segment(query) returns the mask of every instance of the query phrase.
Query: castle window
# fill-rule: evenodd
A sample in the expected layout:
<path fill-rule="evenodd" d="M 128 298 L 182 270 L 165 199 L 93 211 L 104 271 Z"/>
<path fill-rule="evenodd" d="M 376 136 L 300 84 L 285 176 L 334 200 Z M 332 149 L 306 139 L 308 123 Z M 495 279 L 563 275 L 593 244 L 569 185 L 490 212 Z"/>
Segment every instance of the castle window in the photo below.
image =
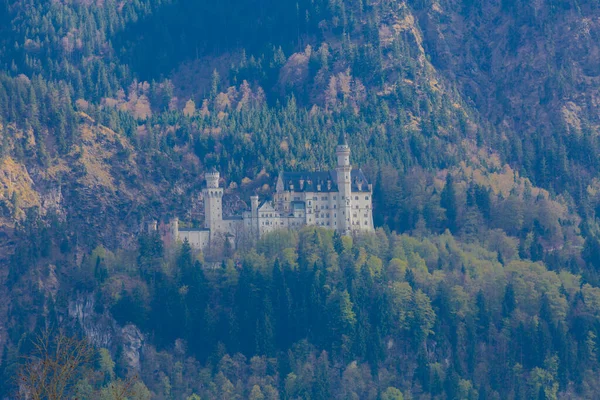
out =
<path fill-rule="evenodd" d="M 365 200 L 369 200 L 369 196 L 365 196 Z"/>
<path fill-rule="evenodd" d="M 336 200 L 337 198 L 338 197 L 334 195 L 333 198 L 333 200 Z"/>
<path fill-rule="evenodd" d="M 355 200 L 358 200 L 359 199 L 358 196 L 355 196 Z"/>
<path fill-rule="evenodd" d="M 335 204 L 334 204 L 333 208 L 336 209 L 337 208 Z"/>

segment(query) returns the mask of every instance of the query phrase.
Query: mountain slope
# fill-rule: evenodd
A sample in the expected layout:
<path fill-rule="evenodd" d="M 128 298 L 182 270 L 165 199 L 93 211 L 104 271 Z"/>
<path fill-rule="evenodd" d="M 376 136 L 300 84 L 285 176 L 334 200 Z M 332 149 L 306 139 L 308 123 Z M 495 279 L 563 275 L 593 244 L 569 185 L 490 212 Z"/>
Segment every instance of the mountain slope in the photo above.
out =
<path fill-rule="evenodd" d="M 412 398 L 585 398 L 595 391 L 598 368 L 600 229 L 595 216 L 600 200 L 596 99 L 597 7 L 568 1 L 529 2 L 517 1 L 225 1 L 158 0 L 53 2 L 0 0 L 0 262 L 2 266 L 0 300 L 0 373 L 7 379 L 16 372 L 35 332 L 58 325 L 104 349 L 101 365 L 90 366 L 90 379 L 76 383 L 80 398 L 97 398 L 110 382 L 137 374 L 153 398 L 271 398 L 397 398 L 399 391 Z M 144 222 L 177 216 L 187 225 L 203 223 L 200 193 L 204 171 L 215 165 L 224 177 L 228 213 L 237 212 L 252 192 L 269 198 L 278 171 L 331 168 L 337 136 L 347 133 L 353 161 L 373 180 L 376 234 L 343 239 L 321 229 L 275 234 L 216 260 L 183 246 L 164 249 L 158 237 L 144 233 Z M 15 390 L 10 381 L 0 382 L 2 396 Z"/>

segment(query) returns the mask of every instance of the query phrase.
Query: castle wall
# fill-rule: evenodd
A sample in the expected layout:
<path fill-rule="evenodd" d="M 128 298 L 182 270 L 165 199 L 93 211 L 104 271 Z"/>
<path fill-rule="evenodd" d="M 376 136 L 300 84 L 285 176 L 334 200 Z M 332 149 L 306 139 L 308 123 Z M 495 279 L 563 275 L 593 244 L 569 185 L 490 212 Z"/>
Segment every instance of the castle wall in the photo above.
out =
<path fill-rule="evenodd" d="M 205 249 L 209 245 L 210 241 L 210 231 L 206 230 L 178 230 L 178 240 L 183 242 L 187 239 L 191 247 L 197 249 Z"/>
<path fill-rule="evenodd" d="M 339 197 L 338 192 L 312 192 L 307 194 L 306 199 L 307 209 L 310 210 L 310 215 L 307 216 L 307 225 L 316 225 L 326 227 L 333 229 L 337 229 L 338 196 Z"/>
<path fill-rule="evenodd" d="M 346 228 L 351 231 L 356 231 L 373 230 L 372 199 L 372 191 L 349 192 L 352 193 L 348 197 L 348 205 L 345 197 L 339 192 L 302 192 L 286 191 L 278 193 L 274 202 L 275 207 L 286 216 L 289 217 L 294 211 L 291 203 L 294 201 L 302 201 L 305 205 L 303 225 L 315 225 L 333 229 L 337 229 L 343 232 L 345 231 L 344 225 L 338 227 L 338 221 L 349 217 L 349 226 Z M 288 221 L 284 226 L 293 227 L 292 223 Z M 278 222 L 273 222 L 274 227 L 278 225 Z M 296 213 L 297 218 L 302 214 Z M 272 221 L 268 221 L 270 227 Z"/>
<path fill-rule="evenodd" d="M 372 194 L 369 192 L 353 192 L 351 199 L 351 206 L 352 218 L 351 231 L 358 231 L 373 230 L 374 228 L 373 224 L 372 205 Z"/>
<path fill-rule="evenodd" d="M 241 230 L 245 228 L 244 226 L 244 222 L 243 218 L 239 218 L 233 219 L 234 218 L 227 219 L 227 218 L 222 221 L 223 225 L 223 229 L 225 233 L 229 234 L 234 235 L 238 234 Z"/>

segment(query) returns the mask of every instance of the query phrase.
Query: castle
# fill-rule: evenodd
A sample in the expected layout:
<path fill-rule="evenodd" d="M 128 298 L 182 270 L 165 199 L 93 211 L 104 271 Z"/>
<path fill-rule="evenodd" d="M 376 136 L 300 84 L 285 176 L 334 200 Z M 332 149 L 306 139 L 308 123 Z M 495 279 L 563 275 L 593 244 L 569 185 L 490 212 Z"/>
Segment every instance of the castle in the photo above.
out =
<path fill-rule="evenodd" d="M 220 173 L 214 168 L 205 174 L 206 186 L 203 190 L 205 220 L 203 229 L 181 229 L 176 218 L 167 226 L 161 227 L 161 233 L 166 242 L 188 241 L 193 248 L 204 249 L 219 240 L 229 240 L 231 244 L 236 244 L 236 239 L 244 235 L 257 238 L 268 232 L 280 229 L 298 229 L 306 225 L 315 225 L 337 230 L 341 234 L 346 235 L 357 232 L 374 230 L 372 210 L 372 185 L 367 180 L 361 169 L 353 169 L 350 163 L 350 148 L 344 135 L 341 135 L 336 149 L 337 163 L 335 170 L 318 172 L 281 172 L 278 177 L 273 201 L 259 201 L 258 195 L 251 196 L 251 208 L 236 216 L 223 217 L 222 210 L 223 189 L 219 187 Z M 155 222 L 153 229 L 158 229 Z"/>

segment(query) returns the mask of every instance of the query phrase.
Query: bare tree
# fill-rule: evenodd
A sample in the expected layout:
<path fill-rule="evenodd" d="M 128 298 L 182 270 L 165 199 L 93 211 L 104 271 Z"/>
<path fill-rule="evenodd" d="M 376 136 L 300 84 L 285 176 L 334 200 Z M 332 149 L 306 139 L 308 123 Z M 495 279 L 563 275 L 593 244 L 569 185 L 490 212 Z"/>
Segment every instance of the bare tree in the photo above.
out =
<path fill-rule="evenodd" d="M 59 400 L 67 398 L 70 389 L 82 374 L 86 367 L 93 361 L 95 354 L 94 348 L 85 340 L 70 337 L 59 331 L 54 337 L 48 331 L 43 334 L 38 335 L 34 341 L 34 346 L 33 354 L 28 357 L 18 376 L 18 381 L 20 390 L 19 397 L 26 399 L 39 400 Z"/>

